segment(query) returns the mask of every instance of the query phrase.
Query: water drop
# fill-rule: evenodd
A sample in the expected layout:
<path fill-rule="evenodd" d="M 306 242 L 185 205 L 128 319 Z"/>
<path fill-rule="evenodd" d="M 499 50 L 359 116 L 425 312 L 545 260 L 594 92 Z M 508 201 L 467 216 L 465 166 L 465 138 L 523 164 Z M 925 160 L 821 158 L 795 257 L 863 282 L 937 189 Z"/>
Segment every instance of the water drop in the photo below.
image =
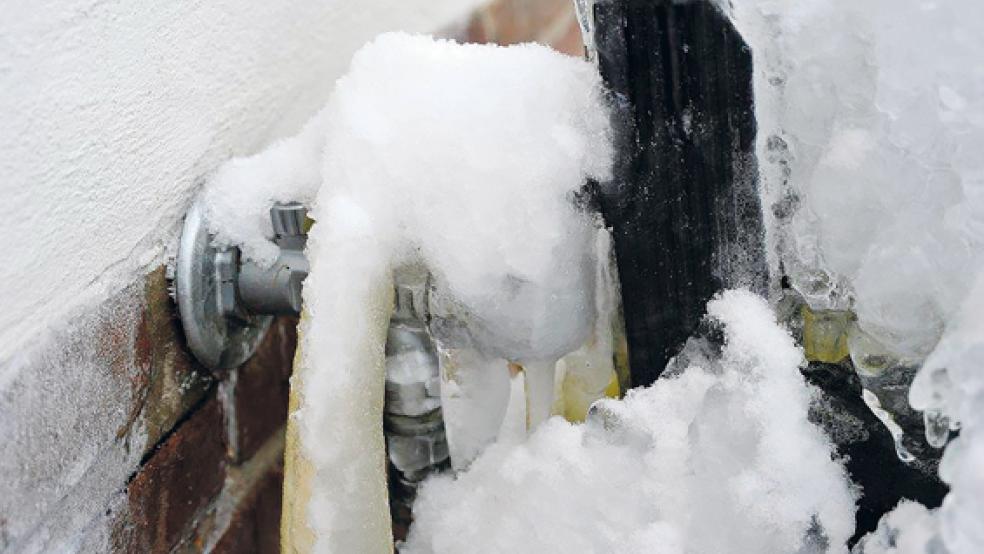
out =
<path fill-rule="evenodd" d="M 923 413 L 926 441 L 933 447 L 938 449 L 944 447 L 949 437 L 950 425 L 949 418 L 938 409 L 927 409 Z"/>

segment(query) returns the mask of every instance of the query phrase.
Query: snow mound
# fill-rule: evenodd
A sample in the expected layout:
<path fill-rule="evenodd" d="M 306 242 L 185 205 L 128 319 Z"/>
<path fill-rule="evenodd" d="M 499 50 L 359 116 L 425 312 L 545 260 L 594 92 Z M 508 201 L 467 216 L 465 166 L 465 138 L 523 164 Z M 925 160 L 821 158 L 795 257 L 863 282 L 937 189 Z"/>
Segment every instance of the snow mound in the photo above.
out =
<path fill-rule="evenodd" d="M 587 423 L 578 426 L 553 417 L 522 444 L 498 443 L 488 448 L 465 473 L 432 477 L 422 488 L 414 508 L 415 521 L 402 552 L 410 554 L 466 552 L 668 552 L 711 553 L 842 551 L 854 528 L 854 492 L 825 435 L 806 418 L 812 392 L 798 371 L 804 357 L 787 332 L 778 326 L 767 302 L 747 291 L 728 291 L 708 303 L 708 316 L 723 325 L 726 342 L 719 358 L 690 366 L 646 389 L 631 390 L 623 401 L 607 400 L 597 403 Z"/>

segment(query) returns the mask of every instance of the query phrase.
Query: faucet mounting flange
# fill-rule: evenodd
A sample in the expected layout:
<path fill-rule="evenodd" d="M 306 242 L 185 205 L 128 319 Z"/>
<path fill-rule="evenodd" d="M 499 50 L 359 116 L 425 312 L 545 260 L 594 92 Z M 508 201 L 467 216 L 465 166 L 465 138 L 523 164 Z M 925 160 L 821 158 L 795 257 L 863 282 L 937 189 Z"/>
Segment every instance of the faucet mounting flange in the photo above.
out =
<path fill-rule="evenodd" d="M 168 267 L 173 297 L 177 305 L 188 346 L 199 362 L 211 369 L 236 367 L 248 359 L 259 344 L 275 315 L 300 313 L 301 304 L 301 284 L 308 272 L 308 264 L 304 255 L 306 210 L 298 203 L 277 204 L 270 210 L 275 240 L 280 249 L 280 256 L 271 268 L 262 268 L 250 262 L 241 262 L 239 248 L 214 246 L 205 221 L 205 211 L 200 202 L 196 202 L 186 215 L 177 254 L 172 264 Z"/>
<path fill-rule="evenodd" d="M 238 260 L 238 252 L 232 248 L 217 248 L 212 245 L 212 238 L 208 231 L 201 202 L 196 202 L 186 214 L 178 249 L 173 265 L 173 293 L 188 346 L 199 362 L 211 369 L 236 367 L 250 357 L 274 318 L 268 315 L 232 314 L 235 292 L 231 273 Z"/>

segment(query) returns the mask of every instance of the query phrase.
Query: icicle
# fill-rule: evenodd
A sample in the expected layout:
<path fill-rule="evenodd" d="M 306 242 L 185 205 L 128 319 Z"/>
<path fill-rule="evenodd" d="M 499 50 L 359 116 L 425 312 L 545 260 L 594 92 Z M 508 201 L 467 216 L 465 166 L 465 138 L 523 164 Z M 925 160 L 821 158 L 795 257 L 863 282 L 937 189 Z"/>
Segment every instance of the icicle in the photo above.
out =
<path fill-rule="evenodd" d="M 889 412 L 882 408 L 878 397 L 871 391 L 864 389 L 862 393 L 862 397 L 865 403 L 876 417 L 883 423 L 890 433 L 893 439 L 897 456 L 903 462 L 909 464 L 917 459 L 905 448 L 903 443 L 904 433 L 900 426 L 896 423 L 893 417 Z"/>

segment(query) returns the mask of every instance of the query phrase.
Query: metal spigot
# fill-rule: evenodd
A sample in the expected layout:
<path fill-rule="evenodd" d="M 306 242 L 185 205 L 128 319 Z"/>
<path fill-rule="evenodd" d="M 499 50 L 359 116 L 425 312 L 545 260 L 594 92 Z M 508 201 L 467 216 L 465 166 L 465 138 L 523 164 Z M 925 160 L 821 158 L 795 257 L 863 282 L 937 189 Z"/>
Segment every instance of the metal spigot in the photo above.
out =
<path fill-rule="evenodd" d="M 410 512 L 418 484 L 428 475 L 449 465 L 449 452 L 440 398 L 440 371 L 437 353 L 426 327 L 429 318 L 427 273 L 419 268 L 402 268 L 395 272 L 394 303 L 385 347 L 386 359 L 385 402 L 383 420 L 389 460 L 395 470 L 391 475 L 391 507 L 394 520 L 406 525 L 410 524 Z"/>
<path fill-rule="evenodd" d="M 299 203 L 280 203 L 271 208 L 270 214 L 275 236 L 274 241 L 280 248 L 280 254 L 272 267 L 262 268 L 250 262 L 241 265 L 238 277 L 239 298 L 246 310 L 254 314 L 299 315 L 301 310 L 301 286 L 309 271 L 309 264 L 303 252 L 307 237 L 304 228 L 307 210 Z"/>
<path fill-rule="evenodd" d="M 197 202 L 186 215 L 177 255 L 168 268 L 168 276 L 172 281 L 171 291 L 178 308 L 188 347 L 203 366 L 214 369 L 236 367 L 250 357 L 276 315 L 299 315 L 302 306 L 301 288 L 310 268 L 303 252 L 306 241 L 306 210 L 302 204 L 292 202 L 275 204 L 270 211 L 274 240 L 280 250 L 277 260 L 269 267 L 261 267 L 252 262 L 242 262 L 238 248 L 214 247 L 204 219 L 204 208 Z"/>

